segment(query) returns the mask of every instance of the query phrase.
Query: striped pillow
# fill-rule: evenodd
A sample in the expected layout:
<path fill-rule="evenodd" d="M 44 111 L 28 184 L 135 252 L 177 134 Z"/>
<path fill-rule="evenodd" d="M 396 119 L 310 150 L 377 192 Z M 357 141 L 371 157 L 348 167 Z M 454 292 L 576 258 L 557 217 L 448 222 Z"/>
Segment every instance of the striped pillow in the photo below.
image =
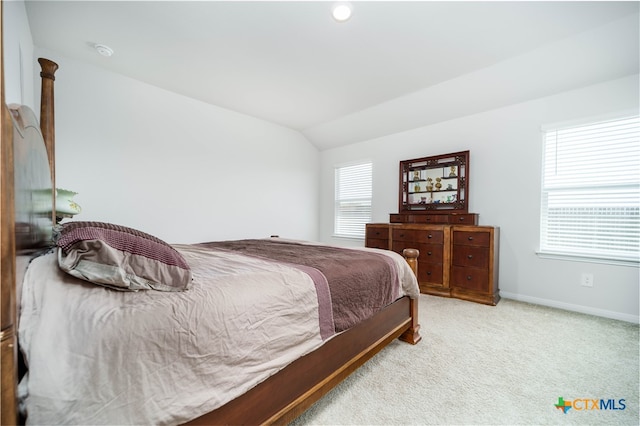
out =
<path fill-rule="evenodd" d="M 182 255 L 167 243 L 153 236 L 131 228 L 102 222 L 71 222 L 63 225 L 55 240 L 58 248 L 58 262 L 61 269 L 73 276 L 96 284 L 120 290 L 134 291 L 138 290 L 181 291 L 187 289 L 191 282 L 192 276 L 190 268 Z"/>

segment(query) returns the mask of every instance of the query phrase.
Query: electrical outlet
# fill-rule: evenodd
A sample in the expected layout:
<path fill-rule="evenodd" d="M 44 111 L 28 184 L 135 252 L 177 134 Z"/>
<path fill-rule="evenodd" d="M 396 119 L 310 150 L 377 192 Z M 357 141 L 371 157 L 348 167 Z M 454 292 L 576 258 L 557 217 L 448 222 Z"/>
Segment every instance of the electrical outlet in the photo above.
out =
<path fill-rule="evenodd" d="M 592 273 L 582 273 L 581 278 L 581 285 L 587 287 L 593 287 L 593 284 L 594 278 Z"/>

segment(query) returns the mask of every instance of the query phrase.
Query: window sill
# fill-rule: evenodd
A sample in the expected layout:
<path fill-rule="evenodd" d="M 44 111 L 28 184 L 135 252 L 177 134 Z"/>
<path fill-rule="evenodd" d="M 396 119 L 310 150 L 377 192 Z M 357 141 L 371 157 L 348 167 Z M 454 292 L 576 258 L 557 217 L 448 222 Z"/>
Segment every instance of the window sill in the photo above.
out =
<path fill-rule="evenodd" d="M 546 259 L 563 260 L 568 261 L 583 262 L 605 264 L 620 266 L 635 267 L 640 267 L 640 259 L 632 260 L 616 259 L 600 257 L 553 252 L 545 252 L 537 251 L 536 255 L 541 258 Z"/>

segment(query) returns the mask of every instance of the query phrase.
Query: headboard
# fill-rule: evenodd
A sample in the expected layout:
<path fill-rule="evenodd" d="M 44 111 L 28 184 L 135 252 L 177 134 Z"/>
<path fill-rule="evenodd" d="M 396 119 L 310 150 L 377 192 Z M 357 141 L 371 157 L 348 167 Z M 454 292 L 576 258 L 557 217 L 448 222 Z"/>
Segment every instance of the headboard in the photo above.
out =
<path fill-rule="evenodd" d="M 53 89 L 54 73 L 58 66 L 54 62 L 40 58 L 42 72 L 41 127 L 30 107 L 16 105 L 6 106 L 5 100 L 3 62 L 0 73 L 1 122 L 0 159 L 1 170 L 0 175 L 0 231 L 1 251 L 0 270 L 1 282 L 0 305 L 1 327 L 0 335 L 1 379 L 0 424 L 16 424 L 18 419 L 16 394 L 18 375 L 16 291 L 16 255 L 27 255 L 35 250 L 51 244 L 52 227 L 55 222 L 54 117 L 54 94 Z"/>
<path fill-rule="evenodd" d="M 28 107 L 12 104 L 9 108 L 13 123 L 14 189 L 14 202 L 15 244 L 18 251 L 28 250 L 38 248 L 48 244 L 51 240 L 52 218 L 52 198 L 54 194 L 47 152 L 37 120 L 32 110 Z"/>

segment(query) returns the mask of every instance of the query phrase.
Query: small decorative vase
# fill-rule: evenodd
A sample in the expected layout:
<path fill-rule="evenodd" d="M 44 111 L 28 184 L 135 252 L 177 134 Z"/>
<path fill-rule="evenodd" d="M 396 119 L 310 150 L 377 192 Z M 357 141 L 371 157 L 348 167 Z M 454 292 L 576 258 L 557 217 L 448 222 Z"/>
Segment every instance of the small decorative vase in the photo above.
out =
<path fill-rule="evenodd" d="M 431 177 L 428 177 L 427 180 L 427 191 L 431 192 L 432 190 L 433 192 L 433 181 Z"/>

